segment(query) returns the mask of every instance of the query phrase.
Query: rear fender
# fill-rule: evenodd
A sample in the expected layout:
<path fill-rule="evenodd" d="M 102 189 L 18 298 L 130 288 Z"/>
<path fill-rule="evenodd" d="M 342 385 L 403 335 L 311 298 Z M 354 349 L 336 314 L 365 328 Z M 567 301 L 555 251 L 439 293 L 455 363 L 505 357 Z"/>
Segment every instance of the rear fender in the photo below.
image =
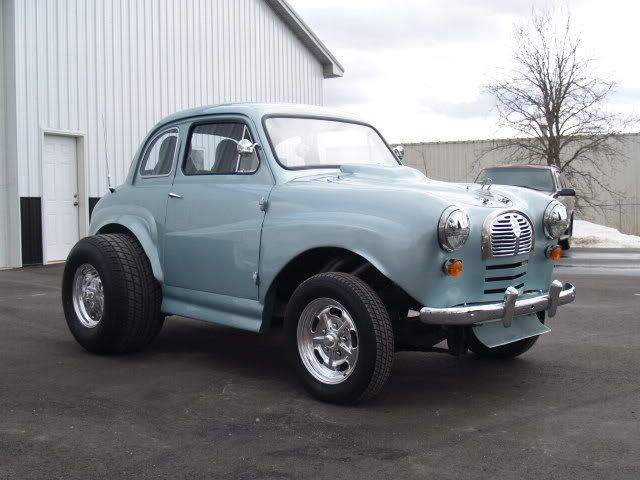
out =
<path fill-rule="evenodd" d="M 117 209 L 117 213 L 109 208 L 104 208 L 94 212 L 89 231 L 89 235 L 93 235 L 108 232 L 113 230 L 118 231 L 117 226 L 123 227 L 134 235 L 141 245 L 150 262 L 154 276 L 158 282 L 162 284 L 164 278 L 158 248 L 158 235 L 157 226 L 155 220 L 151 214 L 145 210 L 138 207 L 124 207 L 120 204 Z"/>

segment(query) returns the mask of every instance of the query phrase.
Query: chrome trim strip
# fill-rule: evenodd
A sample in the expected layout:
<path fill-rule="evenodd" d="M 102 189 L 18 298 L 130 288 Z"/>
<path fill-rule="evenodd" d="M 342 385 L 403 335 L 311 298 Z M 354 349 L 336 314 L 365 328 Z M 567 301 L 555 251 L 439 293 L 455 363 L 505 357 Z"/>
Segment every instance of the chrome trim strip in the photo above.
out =
<path fill-rule="evenodd" d="M 516 290 L 512 287 L 506 288 L 504 301 L 499 303 L 481 304 L 458 307 L 440 308 L 422 307 L 419 317 L 423 323 L 435 325 L 471 325 L 491 320 L 501 319 L 504 326 L 509 328 L 514 317 L 543 311 L 548 311 L 549 318 L 554 316 L 558 306 L 570 303 L 575 300 L 575 287 L 569 283 L 562 284 L 559 280 L 554 280 L 549 287 L 549 291 L 541 295 L 530 297 L 526 294 L 519 296 Z"/>

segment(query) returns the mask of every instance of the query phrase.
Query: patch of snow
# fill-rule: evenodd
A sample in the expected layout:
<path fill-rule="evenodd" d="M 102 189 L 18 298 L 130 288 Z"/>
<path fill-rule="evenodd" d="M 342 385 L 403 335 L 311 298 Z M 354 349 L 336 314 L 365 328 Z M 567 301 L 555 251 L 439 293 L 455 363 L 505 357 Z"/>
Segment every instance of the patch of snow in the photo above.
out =
<path fill-rule="evenodd" d="M 640 248 L 640 236 L 623 234 L 617 229 L 581 220 L 574 220 L 572 245 L 576 247 L 616 248 Z"/>

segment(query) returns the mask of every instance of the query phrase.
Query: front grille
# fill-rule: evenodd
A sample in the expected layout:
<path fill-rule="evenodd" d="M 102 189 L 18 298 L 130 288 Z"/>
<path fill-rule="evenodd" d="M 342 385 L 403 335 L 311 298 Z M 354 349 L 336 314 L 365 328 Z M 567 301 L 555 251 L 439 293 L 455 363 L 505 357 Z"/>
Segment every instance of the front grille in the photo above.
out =
<path fill-rule="evenodd" d="M 486 266 L 484 290 L 484 295 L 503 295 L 507 287 L 512 286 L 516 288 L 521 293 L 525 285 L 528 264 L 528 260 L 524 260 L 519 262 L 507 264 L 494 264 Z"/>
<path fill-rule="evenodd" d="M 492 221 L 490 231 L 490 251 L 492 257 L 499 257 L 510 256 L 527 253 L 531 251 L 533 246 L 533 228 L 526 216 L 516 212 L 508 212 L 500 215 Z"/>

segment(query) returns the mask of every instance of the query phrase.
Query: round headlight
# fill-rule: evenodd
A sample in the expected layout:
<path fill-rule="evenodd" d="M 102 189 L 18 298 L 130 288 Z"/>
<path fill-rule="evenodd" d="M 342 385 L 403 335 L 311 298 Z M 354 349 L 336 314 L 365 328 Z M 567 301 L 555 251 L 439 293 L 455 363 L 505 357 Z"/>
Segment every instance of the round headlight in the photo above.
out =
<path fill-rule="evenodd" d="M 453 251 L 462 247 L 468 238 L 470 230 L 470 224 L 468 215 L 458 207 L 450 206 L 442 214 L 439 221 L 438 232 L 438 236 L 441 247 L 447 251 Z"/>
<path fill-rule="evenodd" d="M 555 201 L 550 202 L 545 211 L 543 223 L 545 236 L 551 239 L 558 238 L 565 232 L 568 226 L 568 216 L 566 208 L 562 203 Z"/>

